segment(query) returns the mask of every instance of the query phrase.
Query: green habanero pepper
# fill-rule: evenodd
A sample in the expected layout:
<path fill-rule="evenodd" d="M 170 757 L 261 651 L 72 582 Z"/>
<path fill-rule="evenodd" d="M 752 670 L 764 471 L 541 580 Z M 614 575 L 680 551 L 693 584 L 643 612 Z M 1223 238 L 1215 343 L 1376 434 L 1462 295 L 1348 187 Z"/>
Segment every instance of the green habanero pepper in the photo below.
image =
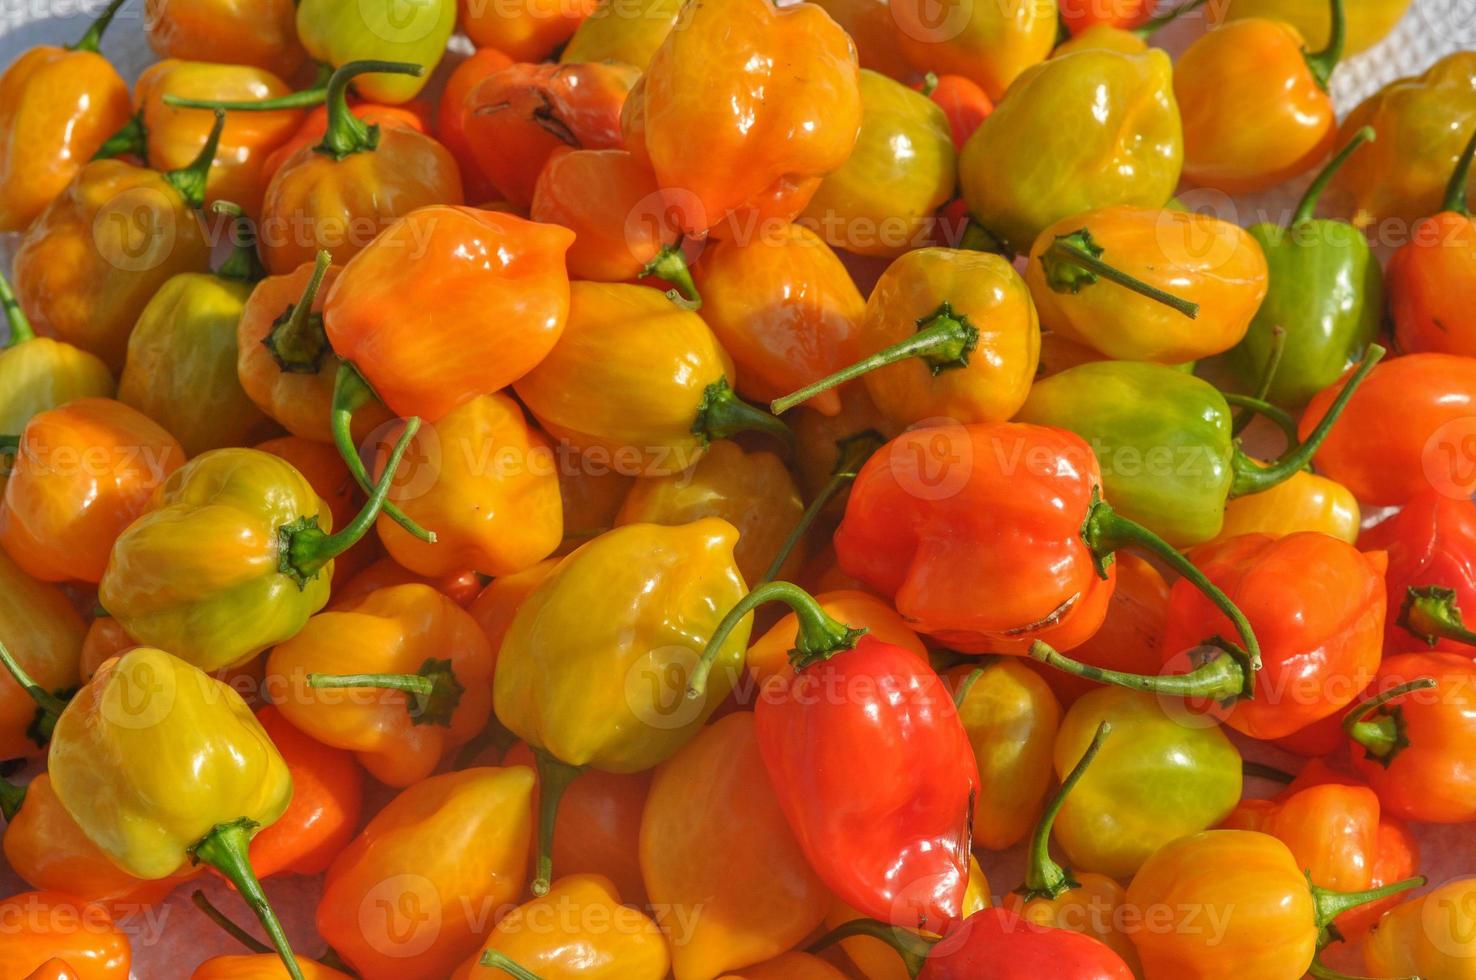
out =
<path fill-rule="evenodd" d="M 361 96 L 372 102 L 402 104 L 419 94 L 443 56 L 456 24 L 457 0 L 341 0 L 299 0 L 296 17 L 297 32 L 304 47 L 314 59 L 337 68 L 351 62 L 364 60 L 406 62 L 424 67 L 424 73 L 420 76 L 374 73 L 357 78 L 354 85 Z"/>

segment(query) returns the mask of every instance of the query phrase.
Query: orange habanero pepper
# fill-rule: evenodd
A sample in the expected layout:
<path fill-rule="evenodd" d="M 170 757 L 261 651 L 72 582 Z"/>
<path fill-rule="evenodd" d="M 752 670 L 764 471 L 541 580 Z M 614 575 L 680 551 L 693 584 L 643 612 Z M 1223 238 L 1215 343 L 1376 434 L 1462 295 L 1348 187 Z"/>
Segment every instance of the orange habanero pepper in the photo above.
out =
<path fill-rule="evenodd" d="M 190 980 L 288 980 L 288 976 L 278 956 L 272 954 L 230 955 L 213 957 L 199 964 L 190 975 Z M 298 965 L 305 980 L 352 980 L 350 975 L 323 965 L 315 961 L 304 959 Z"/>
<path fill-rule="evenodd" d="M 439 579 L 417 575 L 388 557 L 383 557 L 371 563 L 334 592 L 334 607 L 350 602 L 381 588 L 407 584 L 425 584 L 437 589 L 464 608 L 468 608 L 487 584 L 485 577 L 469 571 L 464 571 Z"/>
<path fill-rule="evenodd" d="M 129 939 L 116 925 L 103 907 L 61 892 L 33 891 L 14 895 L 0 902 L 0 916 L 11 925 L 0 933 L 0 980 L 20 980 L 51 959 L 63 959 L 81 980 L 129 980 L 132 955 Z"/>
<path fill-rule="evenodd" d="M 434 129 L 435 136 L 457 161 L 466 199 L 476 204 L 491 200 L 497 192 L 494 186 L 482 175 L 466 133 L 466 96 L 484 79 L 514 64 L 514 60 L 496 48 L 482 47 L 458 64 L 447 79 L 437 106 Z"/>
<path fill-rule="evenodd" d="M 41 757 L 64 704 L 61 699 L 70 695 L 80 683 L 79 662 L 86 626 L 69 599 L 57 587 L 32 579 L 0 549 L 0 656 L 19 665 L 45 693 L 50 691 L 46 707 L 39 707 L 36 699 L 14 679 L 12 670 L 0 670 L 0 760 Z"/>
<path fill-rule="evenodd" d="M 1386 277 L 1397 347 L 1404 352 L 1433 351 L 1476 357 L 1476 222 L 1467 203 L 1467 183 L 1476 149 L 1476 132 L 1472 133 L 1450 182 L 1441 211 L 1416 225 L 1411 239 L 1391 258 Z"/>
<path fill-rule="evenodd" d="M 328 129 L 329 113 L 327 104 L 319 104 L 311 110 L 293 136 L 266 157 L 263 163 L 262 181 L 269 188 L 271 180 L 284 163 L 304 147 L 316 146 L 322 142 Z M 350 111 L 365 125 L 396 125 L 424 133 L 430 130 L 424 107 L 416 103 L 404 105 L 384 105 L 350 98 Z M 324 90 L 314 90 L 316 98 L 318 93 L 326 94 Z M 238 104 L 236 108 L 245 108 L 245 104 Z"/>
<path fill-rule="evenodd" d="M 254 66 L 290 79 L 307 60 L 306 52 L 298 41 L 296 27 L 296 4 L 291 0 L 146 0 L 144 7 L 144 27 L 151 49 L 163 59 L 188 58 L 220 63 Z"/>
<path fill-rule="evenodd" d="M 1012 82 L 1028 68 L 1047 59 L 1056 43 L 1058 28 L 1057 0 L 1020 0 L 1008 3 L 975 3 L 970 0 L 947 0 L 934 6 L 923 0 L 891 0 L 890 6 L 902 50 L 917 70 L 961 75 L 977 83 L 993 101 L 1001 99 Z"/>
<path fill-rule="evenodd" d="M 571 37 L 580 24 L 594 9 L 597 0 L 508 0 L 500 3 L 491 3 L 484 0 L 460 0 L 458 25 L 478 48 L 489 48 L 504 52 L 515 61 L 532 63 L 545 60 Z"/>

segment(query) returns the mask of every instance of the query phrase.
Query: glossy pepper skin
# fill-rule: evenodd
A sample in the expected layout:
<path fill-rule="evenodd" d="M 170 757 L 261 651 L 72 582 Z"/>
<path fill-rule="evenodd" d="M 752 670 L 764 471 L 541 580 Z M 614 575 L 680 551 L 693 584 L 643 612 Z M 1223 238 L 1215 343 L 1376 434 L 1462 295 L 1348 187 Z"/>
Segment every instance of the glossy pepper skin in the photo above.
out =
<path fill-rule="evenodd" d="M 419 415 L 432 423 L 474 397 L 503 389 L 542 361 L 560 337 L 569 308 L 569 286 L 563 258 L 574 237 L 567 229 L 533 223 L 508 215 L 461 207 L 433 206 L 416 210 L 395 222 L 347 264 L 324 301 L 324 327 L 333 350 L 356 367 L 388 407 L 400 416 Z M 433 306 L 417 298 L 428 294 L 438 297 Z"/>
<path fill-rule="evenodd" d="M 0 274 L 0 304 L 8 327 L 7 344 L 0 348 L 0 433 L 18 434 L 36 414 L 59 407 L 73 400 L 90 397 L 112 398 L 116 391 L 115 381 L 107 366 L 97 357 L 70 344 L 36 335 L 5 277 Z"/>
<path fill-rule="evenodd" d="M 530 799 L 534 784 L 533 770 L 519 766 L 504 768 L 479 767 L 432 776 L 403 790 L 367 824 L 329 868 L 315 919 L 319 933 L 354 971 L 365 977 L 401 977 L 407 980 L 443 980 L 481 946 L 489 913 L 519 901 L 525 888 L 531 837 Z"/>
<path fill-rule="evenodd" d="M 1206 13 L 1229 20 L 1268 17 L 1284 21 L 1294 26 L 1310 48 L 1320 47 L 1329 41 L 1331 14 L 1327 0 L 1231 0 L 1218 9 L 1212 8 Z M 1346 53 L 1352 55 L 1364 51 L 1389 34 L 1410 6 L 1410 0 L 1362 0 L 1346 5 Z"/>
<path fill-rule="evenodd" d="M 806 206 L 823 176 L 839 169 L 850 155 L 861 126 L 863 110 L 855 46 L 821 8 L 805 3 L 777 9 L 770 0 L 704 0 L 684 7 L 674 28 L 654 55 L 626 109 L 625 129 L 630 150 L 649 159 L 661 187 L 682 193 L 682 230 L 695 236 L 727 221 L 720 238 L 754 220 L 791 219 Z"/>
<path fill-rule="evenodd" d="M 248 65 L 264 69 L 284 78 L 291 78 L 306 60 L 306 53 L 298 41 L 295 22 L 295 4 L 287 0 L 146 0 L 144 8 L 144 27 L 151 49 L 163 59 L 189 58 L 218 63 Z"/>
<path fill-rule="evenodd" d="M 1026 70 L 1046 59 L 1054 46 L 1058 29 L 1057 0 L 1031 0 L 1009 4 L 973 4 L 952 0 L 931 9 L 920 0 L 890 0 L 890 11 L 896 25 L 898 46 L 917 71 L 963 75 L 983 88 L 991 99 L 999 101 L 1014 81 Z"/>
<path fill-rule="evenodd" d="M 270 272 L 281 276 L 314 259 L 319 250 L 328 249 L 335 263 L 347 262 L 394 220 L 423 206 L 463 204 L 463 192 L 458 167 L 450 152 L 431 137 L 411 127 L 389 123 L 363 124 L 350 109 L 346 99 L 347 85 L 373 68 L 397 68 L 396 74 L 415 74 L 419 66 L 354 61 L 335 72 L 327 93 L 328 121 L 323 141 L 315 146 L 300 148 L 279 165 L 266 188 L 259 223 L 263 261 Z"/>
<path fill-rule="evenodd" d="M 844 367 L 856 353 L 854 347 L 867 305 L 841 259 L 814 231 L 800 224 L 792 224 L 748 242 L 722 241 L 708 243 L 692 272 L 703 300 L 701 314 L 735 364 L 735 387 L 744 397 L 766 402 L 826 376 Z M 824 392 L 805 402 L 806 406 L 828 416 L 841 410 L 840 392 Z"/>
<path fill-rule="evenodd" d="M 866 629 L 872 636 L 889 644 L 909 650 L 921 660 L 927 659 L 927 651 L 919 637 L 887 602 L 867 593 L 855 590 L 836 590 L 816 594 L 813 599 L 827 615 L 857 628 Z M 761 683 L 788 670 L 789 653 L 798 642 L 800 621 L 796 613 L 790 612 L 749 645 L 744 667 L 753 679 Z"/>
<path fill-rule="evenodd" d="M 1231 349 L 1241 340 L 1267 293 L 1268 265 L 1258 242 L 1237 225 L 1197 212 L 1116 205 L 1064 218 L 1042 231 L 1031 248 L 1025 279 L 1045 329 L 1090 347 L 1109 358 L 1175 364 L 1196 360 Z M 1089 250 L 1118 270 L 1199 308 L 1192 319 L 1162 303 L 1106 281 L 1059 253 L 1057 241 L 1078 241 L 1082 231 L 1090 237 Z"/>
<path fill-rule="evenodd" d="M 1389 298 L 1396 342 L 1403 352 L 1436 351 L 1467 356 L 1476 355 L 1476 320 L 1470 311 L 1476 299 L 1476 224 L 1466 203 L 1466 191 L 1476 139 L 1473 134 L 1453 174 L 1441 211 L 1416 225 L 1411 240 L 1402 246 L 1390 261 L 1387 274 Z"/>
<path fill-rule="evenodd" d="M 1283 345 L 1276 371 L 1267 390 L 1266 399 L 1287 409 L 1297 409 L 1360 358 L 1379 332 L 1384 306 L 1383 272 L 1364 235 L 1346 222 L 1314 218 L 1315 208 L 1330 175 L 1361 155 L 1360 149 L 1372 136 L 1371 131 L 1360 131 L 1316 179 L 1286 227 L 1265 221 L 1252 227 L 1249 232 L 1265 253 L 1269 270 L 1268 292 L 1243 339 L 1228 355 L 1228 364 L 1247 388 L 1256 386 L 1276 345 Z M 1279 340 L 1275 328 L 1296 325 Z"/>
<path fill-rule="evenodd" d="M 370 74 L 356 84 L 362 96 L 372 101 L 397 105 L 411 101 L 421 90 L 446 50 L 447 42 L 456 27 L 457 0 L 433 0 L 415 3 L 411 8 L 398 8 L 393 0 L 372 0 L 347 6 L 334 0 L 304 0 L 297 4 L 296 27 L 300 41 L 313 60 L 337 67 L 358 60 L 398 61 L 420 65 L 426 70 L 423 76 Z"/>
<path fill-rule="evenodd" d="M 403 473 L 388 495 L 411 518 L 437 536 L 430 544 L 410 534 L 390 517 L 382 515 L 375 525 L 386 551 L 402 566 L 421 575 L 440 579 L 470 568 L 493 577 L 521 571 L 552 555 L 564 535 L 556 458 L 547 439 L 525 419 L 521 407 L 506 393 L 475 397 L 415 434 L 407 453 L 430 461 L 426 469 Z M 379 479 L 398 433 L 392 428 L 380 443 L 375 474 Z"/>
<path fill-rule="evenodd" d="M 844 165 L 824 177 L 799 220 L 812 222 L 829 244 L 859 255 L 896 257 L 923 242 L 932 228 L 934 212 L 953 196 L 956 182 L 956 155 L 947 116 L 933 100 L 884 75 L 863 69 L 860 74 L 862 120 L 855 147 Z"/>
<path fill-rule="evenodd" d="M 478 48 L 491 48 L 504 52 L 516 62 L 537 62 L 545 60 L 558 48 L 568 41 L 581 22 L 594 8 L 596 0 L 574 0 L 568 3 L 557 0 L 517 0 L 510 4 L 495 6 L 478 3 L 473 0 L 460 0 L 459 26 Z"/>
<path fill-rule="evenodd" d="M 485 78 L 464 96 L 462 110 L 466 140 L 480 170 L 502 198 L 520 210 L 529 208 L 541 172 L 557 151 L 564 149 L 618 149 L 622 147 L 621 112 L 640 74 L 626 64 L 515 64 Z"/>
<path fill-rule="evenodd" d="M 1035 924 L 1006 909 L 986 909 L 953 924 L 923 962 L 919 980 L 1025 980 L 1047 974 L 1061 980 L 1127 980 L 1135 975 L 1116 953 L 1096 940 L 1072 931 Z"/>
<path fill-rule="evenodd" d="M 578 281 L 571 285 L 568 323 L 551 352 L 514 385 L 517 395 L 550 435 L 586 453 L 598 452 L 613 460 L 624 472 L 648 475 L 679 474 L 696 462 L 712 441 L 756 425 L 782 435 L 783 424 L 736 399 L 731 390 L 732 361 L 700 316 L 671 302 L 663 293 L 650 287 Z"/>
<path fill-rule="evenodd" d="M 172 435 L 140 413 L 114 400 L 84 397 L 33 417 L 24 430 L 0 500 L 0 544 L 27 574 L 45 581 L 100 582 L 114 540 L 142 512 L 156 487 L 185 461 L 185 452 Z"/>
<path fill-rule="evenodd" d="M 86 626 L 65 593 L 56 587 L 31 578 L 0 549 L 0 639 L 15 660 L 40 688 L 58 697 L 67 697 L 79 684 L 79 662 Z M 0 759 L 34 758 L 43 755 L 56 718 L 56 712 L 39 706 L 7 670 L 0 677 Z"/>
<path fill-rule="evenodd" d="M 482 80 L 514 64 L 513 59 L 497 49 L 484 47 L 477 50 L 458 64 L 447 79 L 438 103 L 433 133 L 439 142 L 456 160 L 466 199 L 475 204 L 493 200 L 497 191 L 481 173 L 466 134 L 467 118 L 465 109 L 466 97 Z"/>
<path fill-rule="evenodd" d="M 1337 913 L 1382 894 L 1333 892 L 1310 884 L 1286 844 L 1267 834 L 1238 830 L 1213 830 L 1177 839 L 1157 851 L 1134 877 L 1128 889 L 1128 902 L 1141 907 L 1166 907 L 1173 910 L 1161 928 L 1133 932 L 1147 980 L 1216 980 L 1252 976 L 1275 980 L 1296 980 L 1306 973 L 1324 942 L 1323 932 Z M 1419 877 L 1390 887 L 1398 891 L 1424 883 Z M 1199 928 L 1190 928 L 1189 914 L 1204 918 Z"/>
<path fill-rule="evenodd" d="M 1381 506 L 1404 504 L 1432 487 L 1453 497 L 1467 496 L 1476 486 L 1476 479 L 1463 438 L 1465 422 L 1476 404 L 1476 360 L 1437 352 L 1400 356 L 1376 367 L 1349 401 L 1339 425 L 1319 449 L 1314 462 L 1322 474 L 1346 486 L 1362 504 Z M 1299 433 L 1305 434 L 1319 421 L 1346 382 L 1338 381 L 1314 395 L 1299 423 Z"/>
<path fill-rule="evenodd" d="M 1472 932 L 1473 912 L 1476 908 L 1476 878 L 1458 878 L 1416 898 L 1404 902 L 1382 918 L 1363 946 L 1364 964 L 1371 974 L 1384 977 L 1416 975 L 1444 980 L 1467 980 L 1476 950 L 1476 933 Z"/>
<path fill-rule="evenodd" d="M 1476 609 L 1476 504 L 1467 497 L 1456 497 L 1432 488 L 1415 495 L 1396 514 L 1368 529 L 1358 541 L 1364 550 L 1384 550 L 1388 555 L 1388 569 L 1385 576 L 1387 603 L 1385 650 L 1390 653 L 1403 649 L 1416 649 L 1421 641 L 1441 651 L 1459 653 L 1471 650 L 1458 633 L 1445 635 L 1444 631 L 1409 616 L 1404 608 L 1412 589 L 1437 588 L 1453 592 L 1448 602 L 1457 609 Z"/>
<path fill-rule="evenodd" d="M 490 678 L 494 654 L 476 621 L 453 601 L 427 585 L 411 584 L 379 589 L 358 600 L 314 616 L 294 637 L 276 646 L 267 659 L 267 680 L 283 692 L 278 707 L 292 724 L 323 743 L 353 752 L 370 774 L 390 786 L 405 787 L 429 776 L 444 757 L 482 730 L 490 713 Z M 414 678 L 427 683 L 422 691 L 393 686 L 393 681 Z"/>
<path fill-rule="evenodd" d="M 761 757 L 754 713 L 737 712 L 716 721 L 656 770 L 641 823 L 640 850 L 642 871 L 652 903 L 672 911 L 667 918 L 674 973 L 679 980 L 716 976 L 766 960 L 796 946 L 823 921 L 832 898 L 812 869 L 789 827 Z M 681 915 L 694 916 L 691 929 L 680 929 Z M 714 841 L 724 841 L 722 852 L 713 851 Z"/>
<path fill-rule="evenodd" d="M 262 879 L 277 874 L 315 875 L 322 873 L 345 847 L 358 829 L 364 794 L 364 773 L 350 753 L 323 743 L 296 728 L 278 707 L 270 705 L 256 710 L 256 719 L 283 757 L 292 780 L 293 794 L 287 809 L 276 822 L 258 832 L 252 840 L 249 853 L 252 866 Z"/>
<path fill-rule="evenodd" d="M 605 62 L 619 62 L 644 71 L 676 22 L 683 3 L 679 0 L 640 0 L 635 4 L 622 4 L 615 0 L 599 0 L 588 15 L 578 25 L 557 60 L 565 64 Z"/>
<path fill-rule="evenodd" d="M 1016 252 L 1026 252 L 1044 229 L 1064 218 L 1114 204 L 1160 209 L 1170 200 L 1178 184 L 1183 156 L 1183 136 L 1172 84 L 1173 68 L 1166 53 L 1154 50 L 1138 54 L 1093 50 L 1073 53 L 1029 68 L 1012 87 L 1010 100 L 1001 103 L 967 141 L 959 161 L 960 183 L 974 218 Z"/>
<path fill-rule="evenodd" d="M 377 508 L 372 505 L 339 535 L 331 535 L 331 514 L 306 479 L 282 459 L 254 449 L 224 449 L 200 455 L 175 472 L 155 493 L 148 510 L 126 529 L 115 544 L 99 590 L 99 600 L 129 633 L 142 642 L 164 644 L 198 667 L 211 670 L 243 664 L 268 647 L 292 637 L 328 600 L 332 558 L 362 537 Z M 382 483 L 376 495 L 381 503 L 386 486 Z"/>
<path fill-rule="evenodd" d="M 1391 222 L 1389 228 L 1405 228 L 1440 210 L 1446 187 L 1472 125 L 1476 123 L 1476 52 L 1458 51 L 1439 60 L 1421 75 L 1393 81 L 1354 109 L 1344 121 L 1339 138 L 1345 141 L 1365 125 L 1376 128 L 1381 141 L 1351 161 L 1333 180 L 1333 193 L 1350 203 L 1354 222 L 1359 228 Z M 1472 200 L 1469 184 L 1467 201 Z"/>
<path fill-rule="evenodd" d="M 21 231 L 67 188 L 77 173 L 110 136 L 127 121 L 132 112 L 128 89 L 116 69 L 98 53 L 99 40 L 122 0 L 112 3 L 83 38 L 69 47 L 42 45 L 31 48 L 9 65 L 0 77 L 0 232 Z"/>
<path fill-rule="evenodd" d="M 1347 488 L 1328 478 L 1303 470 L 1296 473 L 1283 483 L 1264 491 L 1232 499 L 1227 503 L 1218 540 L 1254 533 L 1279 537 L 1302 531 L 1320 532 L 1350 543 L 1358 540 L 1361 516 L 1357 500 Z"/>
<path fill-rule="evenodd" d="M 0 911 L 12 924 L 0 939 L 0 976 L 8 980 L 22 980 L 49 961 L 63 960 L 72 972 L 64 975 L 80 980 L 129 980 L 132 957 L 129 938 L 116 926 L 103 906 L 85 902 L 69 894 L 53 891 L 32 891 L 14 895 L 0 902 Z"/>

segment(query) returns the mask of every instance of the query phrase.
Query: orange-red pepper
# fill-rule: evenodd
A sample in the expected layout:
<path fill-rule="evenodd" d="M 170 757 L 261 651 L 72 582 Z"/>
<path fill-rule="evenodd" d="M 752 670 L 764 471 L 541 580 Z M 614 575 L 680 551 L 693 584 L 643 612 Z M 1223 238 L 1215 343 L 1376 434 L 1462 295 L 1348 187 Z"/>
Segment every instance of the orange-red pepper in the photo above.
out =
<path fill-rule="evenodd" d="M 434 132 L 439 141 L 456 159 L 467 200 L 477 205 L 492 200 L 497 190 L 482 174 L 466 134 L 466 96 L 484 79 L 513 65 L 515 60 L 496 48 L 482 47 L 456 65 L 447 79 L 437 106 Z"/>
<path fill-rule="evenodd" d="M 1399 249 L 1389 263 L 1386 279 L 1397 344 L 1405 352 L 1434 351 L 1476 357 L 1476 225 L 1467 202 L 1467 186 L 1476 145 L 1476 132 L 1472 135 L 1451 178 L 1441 212 L 1416 224 L 1411 240 Z"/>
<path fill-rule="evenodd" d="M 458 24 L 477 47 L 495 49 L 520 62 L 537 62 L 545 60 L 560 46 L 567 42 L 579 25 L 594 9 L 597 0 L 504 0 L 499 4 L 483 0 L 460 0 Z"/>
<path fill-rule="evenodd" d="M 203 61 L 256 66 L 289 80 L 307 60 L 307 54 L 298 41 L 296 27 L 296 4 L 290 0 L 146 0 L 144 7 L 144 27 L 151 48 L 162 58 L 190 58 Z"/>
<path fill-rule="evenodd" d="M 102 906 L 55 891 L 33 891 L 14 895 L 0 902 L 0 917 L 10 925 L 0 933 L 0 978 L 19 980 L 51 959 L 63 959 L 81 980 L 129 980 L 132 956 L 129 939 L 116 925 Z"/>
<path fill-rule="evenodd" d="M 293 725 L 277 706 L 267 706 L 256 711 L 257 719 L 285 760 L 293 783 L 293 797 L 287 809 L 276 822 L 262 829 L 250 842 L 250 863 L 260 879 L 280 873 L 320 875 L 346 846 L 357 831 L 363 801 L 364 773 L 349 752 L 322 743 Z"/>
<path fill-rule="evenodd" d="M 32 579 L 0 548 L 0 643 L 43 691 L 52 693 L 52 700 L 43 708 L 9 671 L 0 671 L 0 759 L 34 758 L 43 754 L 62 705 L 60 699 L 75 691 L 80 681 L 80 652 L 87 627 L 66 595 L 55 586 Z"/>

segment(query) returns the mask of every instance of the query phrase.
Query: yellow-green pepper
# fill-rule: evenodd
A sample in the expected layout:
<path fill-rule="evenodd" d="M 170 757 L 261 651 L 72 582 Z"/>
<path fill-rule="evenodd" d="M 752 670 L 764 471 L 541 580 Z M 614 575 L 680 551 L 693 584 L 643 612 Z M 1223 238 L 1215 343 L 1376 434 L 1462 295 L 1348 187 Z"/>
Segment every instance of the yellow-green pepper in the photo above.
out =
<path fill-rule="evenodd" d="M 301 0 L 297 8 L 296 21 L 298 37 L 312 58 L 337 68 L 354 61 L 368 60 L 406 62 L 424 67 L 423 75 L 369 74 L 356 79 L 356 87 L 363 97 L 373 102 L 398 104 L 410 101 L 419 93 L 441 59 L 456 24 L 457 0 L 418 0 L 409 4 L 401 0 Z"/>
<path fill-rule="evenodd" d="M 8 342 L 0 351 L 0 435 L 18 435 L 33 416 L 79 398 L 90 397 L 113 397 L 115 382 L 106 365 L 96 356 L 62 341 L 37 337 L 4 276 L 0 273 L 0 302 L 8 328 Z"/>
<path fill-rule="evenodd" d="M 638 0 L 633 4 L 628 0 L 601 0 L 577 28 L 557 60 L 562 63 L 617 62 L 631 65 L 644 72 L 652 57 L 670 32 L 684 4 L 684 0 Z"/>

